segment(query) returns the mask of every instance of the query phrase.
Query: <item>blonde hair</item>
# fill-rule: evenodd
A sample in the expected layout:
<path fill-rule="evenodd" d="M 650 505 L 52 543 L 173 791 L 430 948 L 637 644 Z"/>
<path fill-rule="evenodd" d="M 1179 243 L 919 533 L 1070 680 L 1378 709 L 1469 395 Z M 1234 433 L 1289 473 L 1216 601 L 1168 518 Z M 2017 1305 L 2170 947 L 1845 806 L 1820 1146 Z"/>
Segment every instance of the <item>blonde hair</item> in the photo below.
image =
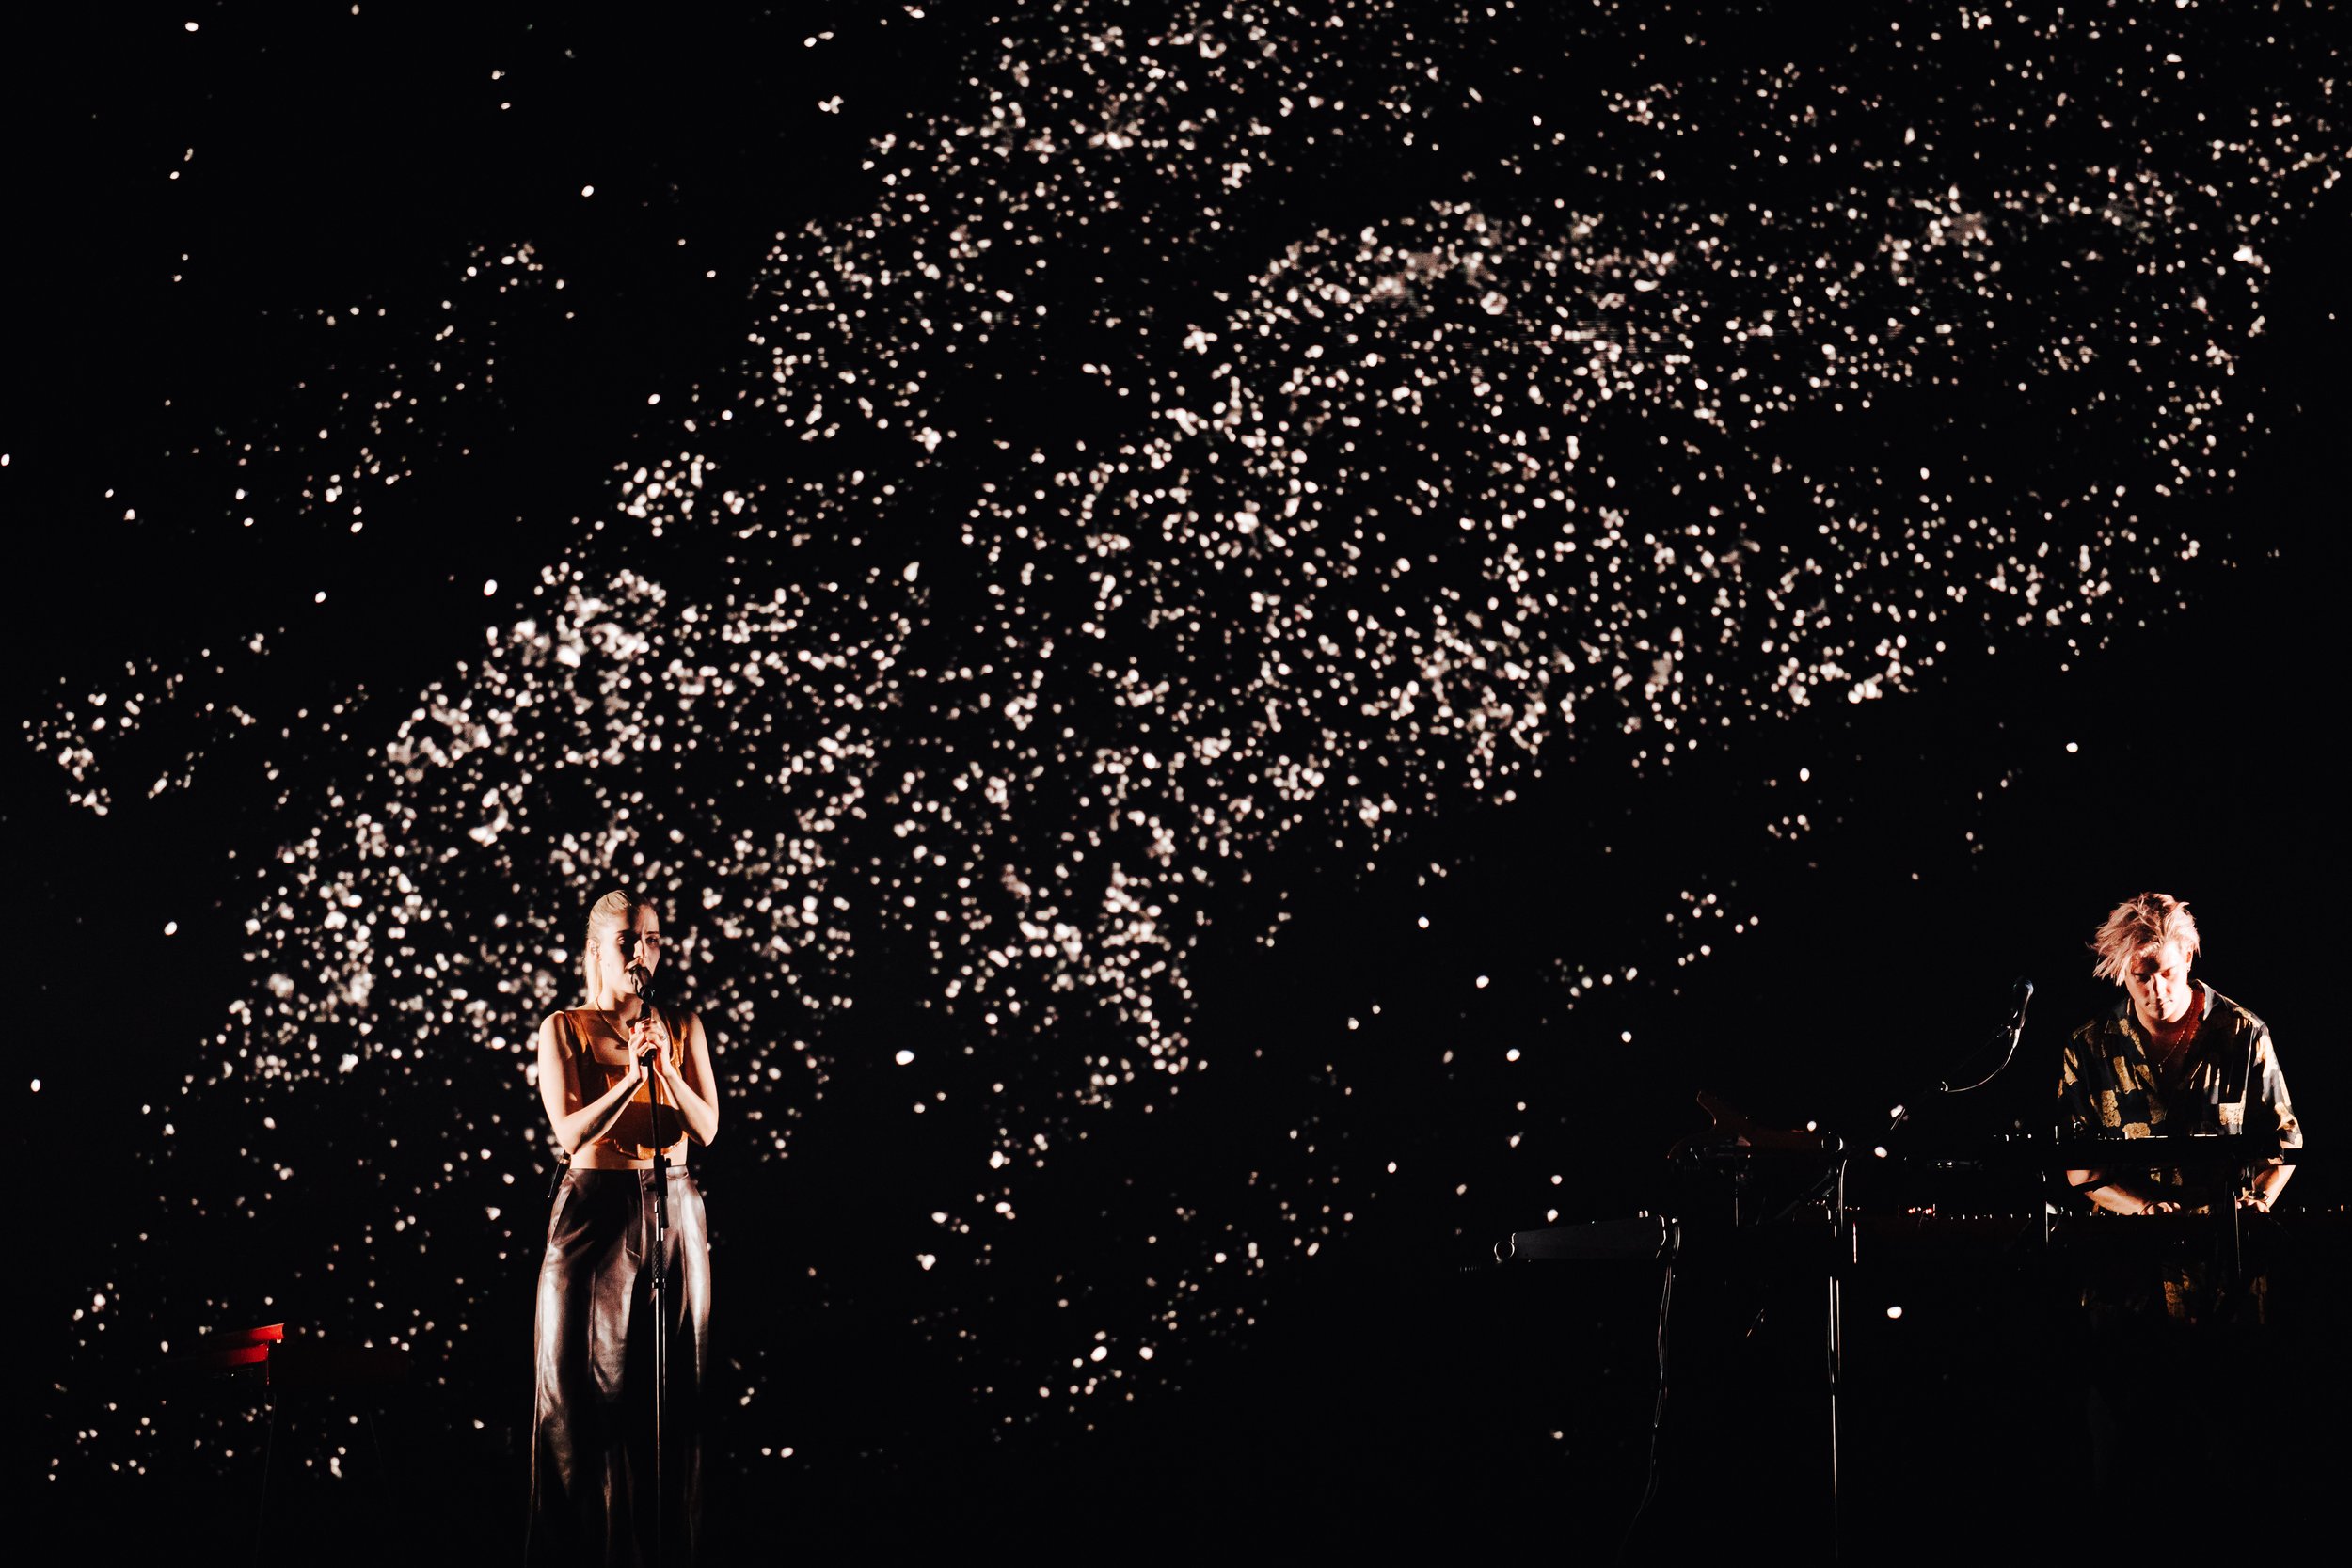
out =
<path fill-rule="evenodd" d="M 638 910 L 646 907 L 645 902 L 625 889 L 613 889 L 596 900 L 589 909 L 584 942 L 580 956 L 581 969 L 586 993 L 585 1005 L 594 1008 L 598 1001 L 598 950 L 601 934 L 631 925 Z"/>
<path fill-rule="evenodd" d="M 2114 907 L 2089 945 L 2098 957 L 2093 975 L 2120 983 L 2133 958 L 2143 951 L 2176 942 L 2192 960 L 2201 951 L 2197 924 L 2185 901 L 2161 893 L 2144 892 Z"/>

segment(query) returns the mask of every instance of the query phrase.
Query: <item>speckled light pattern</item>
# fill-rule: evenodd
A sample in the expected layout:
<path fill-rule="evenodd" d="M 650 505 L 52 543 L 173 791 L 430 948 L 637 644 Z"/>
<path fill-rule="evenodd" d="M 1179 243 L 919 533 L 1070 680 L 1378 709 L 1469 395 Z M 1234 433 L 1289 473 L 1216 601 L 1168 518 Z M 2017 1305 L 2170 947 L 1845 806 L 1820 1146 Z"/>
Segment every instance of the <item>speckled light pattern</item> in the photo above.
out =
<path fill-rule="evenodd" d="M 931 1205 L 870 1220 L 902 1235 L 906 1269 L 967 1278 L 910 1329 L 957 1338 L 982 1424 L 1090 1420 L 1098 1402 L 1141 1398 L 1344 1234 L 1385 1157 L 1334 1149 L 1318 1191 L 1234 1183 L 1248 1148 L 1202 1172 L 1228 1212 L 1177 1212 L 1084 1262 L 1149 1275 L 1148 1310 L 1082 1321 L 1058 1271 L 991 1272 L 991 1253 L 1072 1141 L 1172 1116 L 1221 1051 L 1194 1031 L 1193 956 L 1277 932 L 1241 886 L 1276 846 L 1368 870 L 1431 815 L 1498 809 L 1599 726 L 1650 769 L 1816 704 L 1887 700 L 1933 679 L 1947 649 L 2024 644 L 2058 659 L 2178 605 L 2230 542 L 2185 536 L 2173 502 L 2227 490 L 2252 438 L 2235 369 L 2265 323 L 2271 234 L 2306 218 L 2342 172 L 2328 60 L 2289 7 L 2271 42 L 2251 20 L 2188 3 L 2158 8 L 1914 7 L 1851 22 L 1772 64 L 1660 7 L 1187 6 L 1159 33 L 1104 5 L 1041 6 L 964 34 L 967 71 L 949 102 L 875 142 L 868 212 L 781 234 L 747 290 L 740 359 L 710 366 L 646 450 L 611 453 L 610 511 L 531 584 L 492 587 L 482 648 L 421 692 L 346 691 L 308 727 L 253 740 L 233 695 L 271 628 L 247 626 L 191 671 L 146 656 L 32 728 L 73 800 L 103 814 L 183 784 L 220 747 L 268 743 L 286 831 L 271 863 L 239 865 L 251 971 L 153 1116 L 251 1121 L 237 1170 L 209 1174 L 257 1214 L 280 1181 L 351 1186 L 350 1227 L 286 1260 L 348 1296 L 350 1323 L 434 1364 L 480 1302 L 423 1252 L 456 1227 L 533 1250 L 547 1141 L 531 1084 L 537 1019 L 575 1000 L 580 911 L 615 882 L 662 902 L 684 986 L 711 1026 L 732 1137 L 784 1164 L 837 1080 L 889 1081 L 910 1119 L 986 1097 Z M 556 265 L 521 243 L 465 258 L 445 311 L 331 395 L 311 428 L 269 432 L 221 527 L 255 501 L 357 531 L 377 489 L 439 459 L 413 412 L 424 388 L 496 373 L 495 315 L 509 290 L 559 291 Z M 1563 963 L 1563 994 L 1693 962 L 1755 915 L 1699 890 L 1665 912 L 1670 937 Z M 84 1346 L 207 1315 L 130 1251 L 75 1325 Z M 832 1042 L 884 954 L 936 1028 L 892 1050 L 847 1055 Z M 1396 177 L 1331 197 L 1315 181 L 1341 155 Z M 300 1146 L 269 1134 L 332 1107 L 338 1136 Z M 760 1455 L 822 1448 L 781 1410 Z M 2203 87 L 2266 59 L 2274 98 Z"/>

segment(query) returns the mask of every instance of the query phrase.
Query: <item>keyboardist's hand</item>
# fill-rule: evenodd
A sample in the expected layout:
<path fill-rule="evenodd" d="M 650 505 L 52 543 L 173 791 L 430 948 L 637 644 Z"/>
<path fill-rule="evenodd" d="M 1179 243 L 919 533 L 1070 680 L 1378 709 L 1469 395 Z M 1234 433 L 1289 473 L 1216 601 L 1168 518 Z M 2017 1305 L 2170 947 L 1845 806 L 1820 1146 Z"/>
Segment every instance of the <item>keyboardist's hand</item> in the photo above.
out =
<path fill-rule="evenodd" d="M 2145 1201 L 2142 1208 L 2137 1212 L 2144 1214 L 2169 1214 L 2180 1212 L 2182 1206 L 2178 1201 L 2156 1199 Z"/>

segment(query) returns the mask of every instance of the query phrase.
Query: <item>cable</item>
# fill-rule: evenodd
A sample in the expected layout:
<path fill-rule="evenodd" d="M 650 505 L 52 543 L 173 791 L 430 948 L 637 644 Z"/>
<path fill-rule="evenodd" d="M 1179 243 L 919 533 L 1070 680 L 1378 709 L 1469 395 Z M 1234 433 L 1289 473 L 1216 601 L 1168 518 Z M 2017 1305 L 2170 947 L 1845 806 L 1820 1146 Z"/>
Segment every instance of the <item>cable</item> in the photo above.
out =
<path fill-rule="evenodd" d="M 1970 1093 L 1986 1086 L 2004 1071 L 2014 1058 L 2020 1043 L 2026 1008 L 2035 990 L 2030 980 L 2021 977 L 2015 983 L 2016 1006 L 2007 1031 L 2009 1037 L 2007 1048 L 1998 1065 L 1981 1078 L 1963 1087 L 1955 1088 L 1947 1079 L 1939 1085 L 1940 1092 L 1948 1095 Z"/>
<path fill-rule="evenodd" d="M 1656 1495 L 1660 1479 L 1660 1442 L 1669 1394 L 1669 1322 L 1679 1232 L 1677 1227 L 1668 1248 L 1660 1301 L 1656 1343 L 1658 1370 L 1657 1389 L 1648 1449 L 1647 1473 L 1644 1492 L 1621 1539 L 1614 1560 L 1622 1563 L 1635 1532 Z"/>

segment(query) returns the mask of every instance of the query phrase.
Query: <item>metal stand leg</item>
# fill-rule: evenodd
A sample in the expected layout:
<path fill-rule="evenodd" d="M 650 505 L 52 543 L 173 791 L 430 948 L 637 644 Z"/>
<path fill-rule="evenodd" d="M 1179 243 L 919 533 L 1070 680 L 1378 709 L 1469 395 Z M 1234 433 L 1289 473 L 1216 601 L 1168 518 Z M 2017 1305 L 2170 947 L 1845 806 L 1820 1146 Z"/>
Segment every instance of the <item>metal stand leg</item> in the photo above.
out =
<path fill-rule="evenodd" d="M 259 1503 L 257 1513 L 253 1548 L 249 1560 L 258 1565 L 261 1561 L 266 1532 L 270 1478 L 274 1453 L 275 1410 L 274 1397 L 270 1397 L 265 1407 L 264 1441 Z"/>
<path fill-rule="evenodd" d="M 388 1540 L 395 1539 L 403 1525 L 397 1504 L 397 1494 L 387 1455 L 378 1432 L 375 1411 L 372 1407 L 365 1412 L 366 1424 L 376 1465 L 379 1498 L 383 1511 L 382 1517 Z"/>
<path fill-rule="evenodd" d="M 654 1561 L 658 1564 L 667 1561 L 665 1524 L 666 1486 L 664 1472 L 663 1428 L 667 1384 L 666 1377 L 668 1318 L 666 1307 L 666 1260 L 668 1224 L 666 1194 L 668 1171 L 668 1160 L 658 1157 L 655 1168 L 655 1216 L 651 1283 L 653 1317 L 653 1401 Z"/>
<path fill-rule="evenodd" d="M 1844 1202 L 1846 1165 L 1842 1158 L 1837 1167 L 1832 1211 L 1833 1227 L 1833 1253 L 1827 1291 L 1826 1358 L 1829 1413 L 1829 1498 L 1831 1559 L 1837 1561 L 1842 1556 L 1842 1507 L 1840 1468 L 1842 1370 L 1842 1273 L 1849 1257 L 1851 1232 Z"/>

